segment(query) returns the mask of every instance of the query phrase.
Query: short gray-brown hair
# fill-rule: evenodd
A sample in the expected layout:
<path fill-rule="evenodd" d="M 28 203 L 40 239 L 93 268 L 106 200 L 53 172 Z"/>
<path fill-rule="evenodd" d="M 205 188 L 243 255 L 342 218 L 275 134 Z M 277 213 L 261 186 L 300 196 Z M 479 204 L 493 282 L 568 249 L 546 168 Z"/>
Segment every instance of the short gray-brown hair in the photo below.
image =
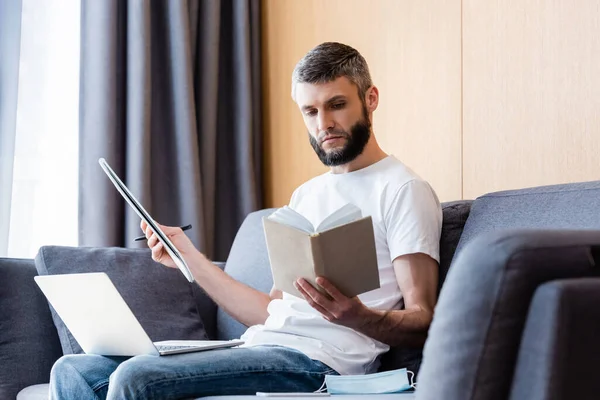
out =
<path fill-rule="evenodd" d="M 311 49 L 297 64 L 292 75 L 292 97 L 295 101 L 295 88 L 297 83 L 323 83 L 330 82 L 340 77 L 344 76 L 357 86 L 360 99 L 364 102 L 364 97 L 367 90 L 373 85 L 367 63 L 361 54 L 355 49 L 345 44 L 334 42 L 325 42 Z"/>

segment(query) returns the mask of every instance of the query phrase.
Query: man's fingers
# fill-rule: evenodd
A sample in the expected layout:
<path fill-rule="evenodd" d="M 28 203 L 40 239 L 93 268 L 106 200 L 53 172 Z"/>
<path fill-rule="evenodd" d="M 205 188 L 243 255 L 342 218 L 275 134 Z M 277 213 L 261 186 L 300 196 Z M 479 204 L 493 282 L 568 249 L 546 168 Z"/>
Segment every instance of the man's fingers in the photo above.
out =
<path fill-rule="evenodd" d="M 328 310 L 332 309 L 332 302 L 325 296 L 312 286 L 310 283 L 303 279 L 300 279 L 297 283 L 315 302 L 324 308 Z"/>
<path fill-rule="evenodd" d="M 326 319 L 330 321 L 333 319 L 333 315 L 326 309 L 314 300 L 314 298 L 302 287 L 296 282 L 295 281 L 294 285 L 296 288 L 302 295 L 309 304 L 312 307 L 322 314 Z"/>
<path fill-rule="evenodd" d="M 158 262 L 161 262 L 163 255 L 163 247 L 162 243 L 158 243 L 158 244 L 154 246 L 151 249 L 153 261 L 154 260 Z"/>
<path fill-rule="evenodd" d="M 157 224 L 160 228 L 166 235 L 170 237 L 183 231 L 178 227 L 172 227 L 159 224 Z M 141 230 L 143 231 L 147 239 L 149 239 L 152 234 L 154 233 L 150 226 L 143 220 L 141 220 L 140 225 Z"/>
<path fill-rule="evenodd" d="M 336 301 L 341 301 L 346 300 L 349 298 L 346 296 L 342 293 L 331 283 L 326 279 L 321 277 L 316 278 L 316 283 L 320 286 Z"/>
<path fill-rule="evenodd" d="M 148 240 L 147 240 L 149 249 L 150 248 L 153 248 L 159 241 L 156 235 L 154 234 L 152 234 Z"/>
<path fill-rule="evenodd" d="M 318 304 L 309 302 L 309 304 L 323 316 L 326 320 L 330 321 L 330 322 L 334 320 L 334 317 L 325 309 L 319 305 Z"/>
<path fill-rule="evenodd" d="M 181 228 L 177 227 L 163 226 L 165 225 L 158 224 L 159 228 L 169 237 L 179 233 L 182 232 Z"/>

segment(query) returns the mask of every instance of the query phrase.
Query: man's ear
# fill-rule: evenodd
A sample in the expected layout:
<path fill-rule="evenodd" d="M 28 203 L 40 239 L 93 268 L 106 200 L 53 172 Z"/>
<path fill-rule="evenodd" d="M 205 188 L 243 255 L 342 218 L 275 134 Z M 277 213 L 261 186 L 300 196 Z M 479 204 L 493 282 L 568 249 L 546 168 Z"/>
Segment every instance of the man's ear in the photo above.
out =
<path fill-rule="evenodd" d="M 367 109 L 369 113 L 374 111 L 376 110 L 378 106 L 379 96 L 379 92 L 377 87 L 375 86 L 371 86 L 367 91 L 365 95 L 365 102 Z"/>

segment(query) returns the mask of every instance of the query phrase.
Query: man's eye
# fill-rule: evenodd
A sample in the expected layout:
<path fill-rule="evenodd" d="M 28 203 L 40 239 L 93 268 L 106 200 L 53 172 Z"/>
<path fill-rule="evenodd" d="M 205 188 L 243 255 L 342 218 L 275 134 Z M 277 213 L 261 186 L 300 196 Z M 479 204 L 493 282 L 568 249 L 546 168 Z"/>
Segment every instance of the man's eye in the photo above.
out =
<path fill-rule="evenodd" d="M 306 116 L 313 116 L 317 114 L 317 111 L 315 110 L 307 110 L 305 113 Z"/>
<path fill-rule="evenodd" d="M 332 105 L 332 108 L 335 109 L 342 109 L 345 105 L 345 103 L 343 102 L 339 103 L 336 103 Z"/>

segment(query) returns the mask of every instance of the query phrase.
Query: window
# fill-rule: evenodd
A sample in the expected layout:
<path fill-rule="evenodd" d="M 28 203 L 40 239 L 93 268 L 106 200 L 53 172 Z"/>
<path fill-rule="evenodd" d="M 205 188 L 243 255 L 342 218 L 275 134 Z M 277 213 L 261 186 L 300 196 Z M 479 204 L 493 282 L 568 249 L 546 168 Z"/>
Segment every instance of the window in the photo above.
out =
<path fill-rule="evenodd" d="M 17 112 L 13 184 L 8 251 L 8 257 L 32 258 L 42 245 L 77 245 L 78 183 L 78 123 L 79 89 L 80 0 L 49 1 L 45 0 L 23 0 Z"/>

